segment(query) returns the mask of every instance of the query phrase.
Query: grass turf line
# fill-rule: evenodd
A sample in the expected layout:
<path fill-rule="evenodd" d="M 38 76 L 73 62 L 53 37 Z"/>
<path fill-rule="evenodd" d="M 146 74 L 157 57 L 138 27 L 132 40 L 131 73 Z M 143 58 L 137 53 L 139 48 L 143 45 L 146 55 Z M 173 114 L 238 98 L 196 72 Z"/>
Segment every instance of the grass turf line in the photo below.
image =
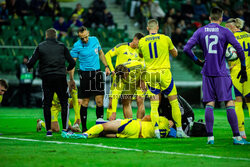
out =
<path fill-rule="evenodd" d="M 249 146 L 234 146 L 231 139 L 232 133 L 226 117 L 226 110 L 215 110 L 215 125 L 214 129 L 215 135 L 215 145 L 212 146 L 206 145 L 206 138 L 174 139 L 141 139 L 137 140 L 129 139 L 109 139 L 101 138 L 86 140 L 76 140 L 72 139 L 66 140 L 60 137 L 60 133 L 54 133 L 52 138 L 45 137 L 45 131 L 38 133 L 35 131 L 36 127 L 36 119 L 43 117 L 42 110 L 36 109 L 0 108 L 0 133 L 3 133 L 2 137 L 22 138 L 26 138 L 45 141 L 45 140 L 89 144 L 101 144 L 110 147 L 129 148 L 143 150 L 143 152 L 129 152 L 122 150 L 111 150 L 103 148 L 96 148 L 84 146 L 69 145 L 42 143 L 25 142 L 19 141 L 0 140 L 0 159 L 5 160 L 0 162 L 0 166 L 33 166 L 35 163 L 39 166 L 63 166 L 85 164 L 89 166 L 106 165 L 116 166 L 117 165 L 124 166 L 131 165 L 148 166 L 152 165 L 159 166 L 167 166 L 163 164 L 179 166 L 191 166 L 196 165 L 209 166 L 213 165 L 242 166 L 249 166 L 249 162 L 229 159 L 210 159 L 202 157 L 193 157 L 181 155 L 169 155 L 150 152 L 147 150 L 154 150 L 158 152 L 176 152 L 188 154 L 204 154 L 225 157 L 245 158 L 250 159 Z M 95 109 L 88 109 L 88 128 L 95 123 Z M 194 112 L 197 120 L 204 117 L 204 109 L 199 109 Z M 250 120 L 245 110 L 246 120 L 246 133 L 249 134 Z M 122 118 L 121 110 L 118 110 L 117 117 Z M 73 123 L 74 118 L 74 113 L 70 113 L 70 118 Z M 46 160 L 46 156 L 51 164 L 49 165 Z M 27 160 L 29 156 L 34 157 L 28 161 Z M 149 110 L 146 110 L 147 114 L 149 114 Z M 74 156 L 74 160 L 70 160 Z"/>

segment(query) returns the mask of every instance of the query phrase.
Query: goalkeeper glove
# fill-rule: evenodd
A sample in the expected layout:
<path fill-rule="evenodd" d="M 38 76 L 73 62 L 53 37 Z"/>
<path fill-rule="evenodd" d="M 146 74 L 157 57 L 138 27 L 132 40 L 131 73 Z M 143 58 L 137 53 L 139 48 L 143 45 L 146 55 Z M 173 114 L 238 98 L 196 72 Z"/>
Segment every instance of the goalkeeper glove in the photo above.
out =
<path fill-rule="evenodd" d="M 246 66 L 241 66 L 241 69 L 237 77 L 237 80 L 241 75 L 240 82 L 241 83 L 245 83 L 243 82 L 247 81 L 247 75 L 246 70 Z"/>
<path fill-rule="evenodd" d="M 203 67 L 205 62 L 204 60 L 197 59 L 195 62 L 195 64 L 199 65 L 199 66 Z"/>

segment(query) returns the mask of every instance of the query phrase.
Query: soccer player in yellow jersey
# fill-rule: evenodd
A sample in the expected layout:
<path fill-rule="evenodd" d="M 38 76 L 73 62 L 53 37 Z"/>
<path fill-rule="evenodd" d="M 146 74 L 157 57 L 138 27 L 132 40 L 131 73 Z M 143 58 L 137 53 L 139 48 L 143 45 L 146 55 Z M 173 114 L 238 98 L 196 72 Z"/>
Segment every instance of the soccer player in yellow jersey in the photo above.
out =
<path fill-rule="evenodd" d="M 149 89 L 155 96 L 150 97 L 151 107 L 151 116 L 152 122 L 155 127 L 155 132 L 157 137 L 160 138 L 158 127 L 159 123 L 159 115 L 158 111 L 159 103 L 159 95 L 161 92 L 167 95 L 172 109 L 172 114 L 173 118 L 176 123 L 177 131 L 177 137 L 181 138 L 184 137 L 188 137 L 182 130 L 181 118 L 181 114 L 177 98 L 177 92 L 172 76 L 170 69 L 169 52 L 174 57 L 176 57 L 178 53 L 171 40 L 168 36 L 162 34 L 158 34 L 159 27 L 157 19 L 150 19 L 147 24 L 147 29 L 150 34 L 140 39 L 138 47 L 140 55 L 144 58 L 146 69 L 146 82 Z"/>
<path fill-rule="evenodd" d="M 231 71 L 230 70 L 232 80 L 234 87 L 236 99 L 235 102 L 235 110 L 237 115 L 238 121 L 239 130 L 241 137 L 246 139 L 246 137 L 244 125 L 243 101 L 242 96 L 244 97 L 248 108 L 249 113 L 250 115 L 250 62 L 250 35 L 248 32 L 242 31 L 240 30 L 242 29 L 244 25 L 244 21 L 242 19 L 238 18 L 234 19 L 233 17 L 226 22 L 226 27 L 230 29 L 234 34 L 234 35 L 243 48 L 245 54 L 245 58 L 246 68 L 248 79 L 245 83 L 240 83 L 240 79 L 237 76 L 239 72 L 241 69 L 241 64 L 239 58 L 238 60 L 229 62 Z"/>
<path fill-rule="evenodd" d="M 92 127 L 87 131 L 82 134 L 73 134 L 65 132 L 62 133 L 62 137 L 67 138 L 83 139 L 99 137 L 101 135 L 106 137 L 121 138 L 155 138 L 154 128 L 150 120 L 150 116 L 145 116 L 141 121 L 137 120 L 130 119 L 118 120 L 109 121 L 109 122 L 103 124 L 99 124 L 95 125 Z M 173 125 L 173 122 L 167 121 L 169 120 L 164 117 L 159 117 L 159 126 L 160 134 L 162 138 L 167 137 L 168 134 L 172 125 Z"/>
<path fill-rule="evenodd" d="M 145 36 L 141 33 L 136 33 L 134 36 L 133 41 L 129 43 L 122 43 L 117 45 L 108 52 L 105 55 L 108 65 L 112 73 L 113 80 L 110 91 L 109 100 L 109 106 L 107 110 L 107 119 L 112 120 L 116 119 L 116 112 L 118 101 L 118 100 L 120 96 L 116 94 L 114 94 L 118 92 L 114 91 L 116 77 L 114 71 L 117 66 L 126 62 L 135 60 L 142 61 L 142 58 L 139 57 L 138 51 L 137 49 L 139 40 Z M 139 119 L 141 119 L 144 115 L 145 111 L 144 102 L 144 98 L 140 95 L 143 93 L 139 90 L 138 90 L 136 98 L 138 108 L 137 117 Z M 130 98 L 123 98 L 122 101 L 124 114 L 125 118 L 132 118 L 132 112 L 130 104 L 132 96 L 127 96 Z M 116 62 L 115 67 L 113 66 L 112 61 L 112 57 L 113 59 L 116 55 Z"/>
<path fill-rule="evenodd" d="M 141 82 L 143 78 L 145 71 L 144 67 L 144 63 L 145 62 L 133 60 L 135 61 L 129 61 L 125 63 L 118 65 L 115 69 L 116 76 L 116 80 L 114 82 L 114 87 L 112 93 L 118 97 L 120 97 L 120 95 L 123 102 L 124 116 L 126 118 L 132 118 L 132 110 L 131 106 L 132 100 L 133 95 L 137 92 L 137 96 L 139 96 L 144 100 L 142 96 L 144 94 L 141 89 Z M 139 110 L 139 105 L 138 108 L 137 115 L 137 119 L 141 119 L 143 118 L 145 114 L 144 103 L 143 104 L 143 110 Z M 140 92 L 140 95 L 138 95 L 138 92 Z M 138 102 L 137 100 L 137 104 L 138 106 Z"/>
<path fill-rule="evenodd" d="M 6 92 L 8 88 L 8 84 L 7 83 L 4 79 L 0 79 L 0 104 L 1 104 L 3 97 L 4 93 Z"/>
<path fill-rule="evenodd" d="M 68 98 L 69 108 L 74 108 L 75 114 L 75 121 L 73 127 L 70 120 L 68 118 L 68 121 L 69 129 L 73 131 L 74 132 L 81 132 L 80 127 L 79 129 L 80 121 L 80 106 L 78 100 L 78 94 L 76 89 L 71 89 L 70 92 L 72 98 Z M 53 132 L 59 132 L 60 128 L 59 129 L 58 116 L 60 111 L 61 113 L 61 107 L 59 99 L 56 93 L 55 93 L 53 97 L 52 105 L 51 110 L 51 127 Z M 37 131 L 41 131 L 41 127 L 45 128 L 45 122 L 39 119 L 37 121 Z"/>

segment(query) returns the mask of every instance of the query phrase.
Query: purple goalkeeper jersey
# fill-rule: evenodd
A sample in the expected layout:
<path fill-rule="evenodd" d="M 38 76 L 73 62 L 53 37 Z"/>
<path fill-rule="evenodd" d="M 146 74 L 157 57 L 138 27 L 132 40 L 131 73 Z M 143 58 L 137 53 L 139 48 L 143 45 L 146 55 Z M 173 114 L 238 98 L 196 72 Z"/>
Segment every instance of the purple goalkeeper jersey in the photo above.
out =
<path fill-rule="evenodd" d="M 192 48 L 196 45 L 200 45 L 200 46 L 203 51 L 203 55 L 205 59 L 205 63 L 204 65 L 201 73 L 206 76 L 229 76 L 228 71 L 226 67 L 225 55 L 227 47 L 229 43 L 237 50 L 238 57 L 239 57 L 244 66 L 245 62 L 244 52 L 241 46 L 233 34 L 230 30 L 219 25 L 215 23 L 211 23 L 207 25 L 198 29 L 189 40 L 185 46 L 184 48 L 184 52 L 196 62 L 197 58 L 192 51 Z"/>

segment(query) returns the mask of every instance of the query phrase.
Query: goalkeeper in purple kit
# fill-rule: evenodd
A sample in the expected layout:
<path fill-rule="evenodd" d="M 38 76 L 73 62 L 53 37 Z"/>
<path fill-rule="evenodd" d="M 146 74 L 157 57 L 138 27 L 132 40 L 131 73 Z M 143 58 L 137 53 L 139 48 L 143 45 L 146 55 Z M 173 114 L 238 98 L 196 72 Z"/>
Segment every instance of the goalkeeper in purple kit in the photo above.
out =
<path fill-rule="evenodd" d="M 211 23 L 205 26 L 198 29 L 188 41 L 184 48 L 184 52 L 198 65 L 202 67 L 202 80 L 203 102 L 206 102 L 205 115 L 206 127 L 208 135 L 208 144 L 214 144 L 213 128 L 214 120 L 214 116 L 213 112 L 215 103 L 215 100 L 220 101 L 224 101 L 226 106 L 227 114 L 228 121 L 232 129 L 233 133 L 233 144 L 250 144 L 250 143 L 240 137 L 237 118 L 235 111 L 235 105 L 232 99 L 232 81 L 230 76 L 226 67 L 225 54 L 227 46 L 230 43 L 237 51 L 238 56 L 241 62 L 241 70 L 238 75 L 241 83 L 247 81 L 246 67 L 244 53 L 242 48 L 238 41 L 235 38 L 232 32 L 225 28 L 219 25 L 222 21 L 223 11 L 219 8 L 212 8 L 210 12 L 210 16 L 209 18 Z M 205 61 L 202 61 L 196 57 L 192 51 L 192 49 L 195 45 L 199 45 L 203 51 Z"/>

